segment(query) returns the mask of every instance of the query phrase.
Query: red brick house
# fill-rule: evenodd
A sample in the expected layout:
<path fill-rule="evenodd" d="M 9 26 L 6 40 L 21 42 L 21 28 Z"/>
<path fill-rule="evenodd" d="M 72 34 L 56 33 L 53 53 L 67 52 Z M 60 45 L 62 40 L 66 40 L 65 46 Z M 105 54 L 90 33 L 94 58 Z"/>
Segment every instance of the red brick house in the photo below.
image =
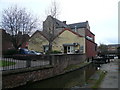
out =
<path fill-rule="evenodd" d="M 95 35 L 90 31 L 91 30 L 86 29 L 86 54 L 88 58 L 91 58 L 96 56 L 97 54 L 97 45 L 94 40 Z"/>
<path fill-rule="evenodd" d="M 2 37 L 1 36 L 2 40 L 1 38 L 2 42 L 2 51 L 3 55 L 6 51 L 13 49 L 14 49 L 14 47 L 11 41 L 11 39 L 12 39 L 10 34 L 5 31 L 4 29 L 0 29 L 0 33 Z M 28 43 L 26 42 L 22 44 L 21 48 L 26 48 L 24 47 L 28 46 Z M 29 39 L 29 36 L 27 35 L 24 36 L 28 39 Z"/>
<path fill-rule="evenodd" d="M 3 53 L 8 50 L 11 49 L 13 49 L 14 48 L 12 44 L 12 42 L 10 42 L 11 37 L 10 34 L 6 33 L 6 31 L 2 29 L 0 29 L 0 32 L 2 35 L 1 34 L 2 38 L 2 51 Z"/>

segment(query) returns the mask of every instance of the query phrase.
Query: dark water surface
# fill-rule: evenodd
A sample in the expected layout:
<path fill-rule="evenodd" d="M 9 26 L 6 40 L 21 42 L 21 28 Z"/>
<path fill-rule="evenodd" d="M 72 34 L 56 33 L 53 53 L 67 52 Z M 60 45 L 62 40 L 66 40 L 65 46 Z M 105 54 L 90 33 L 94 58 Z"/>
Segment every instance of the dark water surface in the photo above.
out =
<path fill-rule="evenodd" d="M 77 86 L 79 86 L 79 87 L 85 84 L 85 83 L 89 78 L 92 74 L 93 75 L 96 70 L 96 67 L 92 64 L 89 65 L 83 68 L 79 69 L 76 70 L 65 74 L 54 77 L 44 80 L 39 81 L 32 83 L 30 83 L 24 86 L 20 87 L 21 88 L 69 88 Z"/>

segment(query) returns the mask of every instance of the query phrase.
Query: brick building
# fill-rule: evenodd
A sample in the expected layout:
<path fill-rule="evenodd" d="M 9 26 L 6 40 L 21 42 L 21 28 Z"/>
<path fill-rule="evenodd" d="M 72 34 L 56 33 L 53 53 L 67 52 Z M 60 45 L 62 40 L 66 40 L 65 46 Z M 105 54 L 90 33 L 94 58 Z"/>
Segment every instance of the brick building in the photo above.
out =
<path fill-rule="evenodd" d="M 2 29 L 0 29 L 0 33 L 2 37 L 1 36 L 2 40 L 1 38 L 2 42 L 2 53 L 3 55 L 6 51 L 10 50 L 15 49 L 12 42 L 11 43 L 12 37 L 8 32 L 7 34 L 6 30 Z M 21 45 L 21 48 L 25 48 L 28 44 L 29 43 L 25 42 Z M 24 34 L 25 39 L 29 40 L 29 36 L 25 34 L 25 36 Z"/>
<path fill-rule="evenodd" d="M 116 54 L 118 50 L 117 48 L 120 47 L 120 44 L 109 44 L 108 46 L 107 44 L 108 52 L 108 53 L 112 54 Z"/>
<path fill-rule="evenodd" d="M 96 56 L 97 52 L 97 44 L 95 42 L 95 35 L 90 31 L 90 27 L 88 21 L 84 22 L 82 22 L 73 24 L 69 24 L 70 28 L 74 31 L 81 35 L 85 38 L 85 48 L 86 48 L 85 52 L 88 58 L 91 58 Z"/>
<path fill-rule="evenodd" d="M 95 35 L 90 31 L 90 27 L 88 21 L 84 22 L 70 24 L 66 24 L 66 21 L 61 21 L 57 19 L 52 17 L 53 16 L 48 16 L 46 20 L 43 23 L 43 31 L 36 31 L 32 36 L 30 39 L 29 44 L 29 49 L 32 49 L 37 51 L 38 49 L 40 52 L 44 52 L 49 49 L 48 44 L 49 44 L 48 41 L 49 37 L 50 39 L 50 34 L 53 35 L 50 33 L 54 33 L 54 34 L 53 38 L 54 38 L 52 45 L 53 50 L 58 50 L 62 52 L 63 53 L 72 54 L 77 52 L 74 51 L 80 51 L 77 53 L 81 53 L 82 50 L 82 53 L 86 54 L 87 58 L 91 58 L 96 56 L 97 52 L 97 44 L 95 42 Z M 54 29 L 54 32 L 53 31 Z"/>

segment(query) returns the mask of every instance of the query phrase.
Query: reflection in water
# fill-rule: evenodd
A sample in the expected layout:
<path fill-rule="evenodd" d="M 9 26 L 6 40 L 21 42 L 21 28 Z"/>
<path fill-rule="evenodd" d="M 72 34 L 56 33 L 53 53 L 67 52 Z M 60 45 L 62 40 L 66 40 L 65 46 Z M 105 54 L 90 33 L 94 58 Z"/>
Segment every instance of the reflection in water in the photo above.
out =
<path fill-rule="evenodd" d="M 91 64 L 90 65 L 84 68 L 73 71 L 62 75 L 51 78 L 44 80 L 40 81 L 30 84 L 26 85 L 20 88 L 70 88 L 76 86 L 81 86 L 85 84 L 85 83 L 91 75 L 95 72 L 96 68 Z"/>

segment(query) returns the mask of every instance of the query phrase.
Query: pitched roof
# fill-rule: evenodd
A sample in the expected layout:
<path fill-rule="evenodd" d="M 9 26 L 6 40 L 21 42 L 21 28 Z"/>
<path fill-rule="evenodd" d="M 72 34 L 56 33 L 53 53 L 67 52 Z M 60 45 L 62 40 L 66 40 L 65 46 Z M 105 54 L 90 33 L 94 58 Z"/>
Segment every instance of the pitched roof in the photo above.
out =
<path fill-rule="evenodd" d="M 48 40 L 48 39 L 44 34 L 42 31 L 37 30 L 35 33 L 33 33 L 31 37 L 29 38 L 31 38 L 36 34 L 38 33 Z"/>
<path fill-rule="evenodd" d="M 71 24 L 67 25 L 72 29 L 76 28 L 74 27 L 79 28 L 86 28 L 88 23 L 88 21 L 84 22 L 83 22 Z"/>
<path fill-rule="evenodd" d="M 63 32 L 66 30 L 68 30 L 74 34 L 80 36 L 78 37 L 83 37 L 78 33 L 73 31 L 73 30 L 75 27 L 78 28 L 87 28 L 89 24 L 88 25 L 88 21 L 84 22 L 76 23 L 72 24 L 68 24 L 68 25 L 64 22 L 52 17 L 50 14 L 45 21 L 49 20 L 49 19 L 55 24 L 56 28 L 54 31 L 54 36 L 51 38 L 55 38 L 54 39 L 58 36 Z M 48 30 L 42 29 L 44 30 L 39 33 L 42 35 L 48 40 L 50 39 L 50 32 Z M 51 35 L 52 35 L 52 34 L 51 33 Z"/>
<path fill-rule="evenodd" d="M 64 29 L 55 36 L 54 36 L 53 40 L 56 38 L 65 31 L 67 30 L 80 37 L 84 37 L 82 36 L 68 28 L 64 28 Z M 30 38 L 31 38 L 36 34 L 38 33 L 44 37 L 48 40 L 49 40 L 47 36 L 46 38 L 45 32 L 44 34 L 42 31 L 37 30 Z"/>
<path fill-rule="evenodd" d="M 79 34 L 75 32 L 68 28 L 64 28 L 59 34 L 54 37 L 54 39 L 58 37 L 60 35 L 65 31 L 67 31 L 67 30 L 80 37 L 84 37 Z"/>

